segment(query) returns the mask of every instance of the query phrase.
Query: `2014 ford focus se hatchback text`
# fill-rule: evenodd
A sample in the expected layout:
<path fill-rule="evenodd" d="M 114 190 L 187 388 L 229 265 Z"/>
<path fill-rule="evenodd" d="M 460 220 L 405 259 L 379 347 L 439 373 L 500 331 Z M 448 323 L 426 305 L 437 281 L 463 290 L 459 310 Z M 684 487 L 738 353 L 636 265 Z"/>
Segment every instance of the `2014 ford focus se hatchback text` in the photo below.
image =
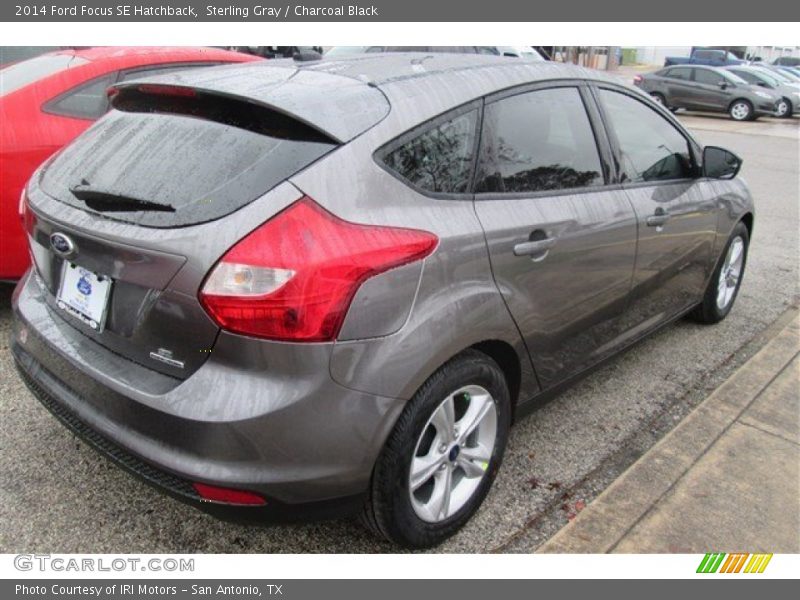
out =
<path fill-rule="evenodd" d="M 55 416 L 113 460 L 173 495 L 224 517 L 265 520 L 357 514 L 378 534 L 411 548 L 434 545 L 457 531 L 479 507 L 499 470 L 511 423 L 528 408 L 659 327 L 687 314 L 704 323 L 718 323 L 732 309 L 744 270 L 755 211 L 735 155 L 718 147 L 701 148 L 667 111 L 641 92 L 577 67 L 483 56 L 396 54 L 216 67 L 123 83 L 109 90 L 113 110 L 33 175 L 20 206 L 34 264 L 14 292 L 13 356 L 28 387 Z"/>

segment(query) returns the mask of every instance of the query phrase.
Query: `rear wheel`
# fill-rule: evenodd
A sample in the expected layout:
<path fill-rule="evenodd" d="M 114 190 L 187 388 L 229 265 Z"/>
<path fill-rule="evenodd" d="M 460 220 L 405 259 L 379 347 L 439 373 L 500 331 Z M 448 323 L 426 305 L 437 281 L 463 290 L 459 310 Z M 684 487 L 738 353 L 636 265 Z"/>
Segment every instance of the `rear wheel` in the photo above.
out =
<path fill-rule="evenodd" d="M 691 314 L 692 319 L 702 323 L 713 324 L 724 319 L 732 308 L 740 287 L 745 268 L 749 243 L 749 236 L 747 228 L 741 221 L 734 229 L 729 239 L 722 256 L 712 276 L 702 302 L 695 309 Z"/>
<path fill-rule="evenodd" d="M 371 530 L 393 542 L 409 547 L 426 547 L 438 544 L 458 531 L 478 509 L 489 490 L 501 463 L 510 424 L 510 397 L 502 371 L 492 358 L 470 349 L 454 358 L 428 379 L 404 409 L 375 466 L 362 520 Z"/>
<path fill-rule="evenodd" d="M 654 92 L 650 94 L 654 101 L 659 104 L 666 107 L 667 106 L 666 99 L 664 95 L 658 92 Z"/>
<path fill-rule="evenodd" d="M 753 118 L 753 107 L 749 101 L 742 99 L 738 99 L 731 104 L 728 111 L 731 118 L 737 121 L 745 121 Z"/>

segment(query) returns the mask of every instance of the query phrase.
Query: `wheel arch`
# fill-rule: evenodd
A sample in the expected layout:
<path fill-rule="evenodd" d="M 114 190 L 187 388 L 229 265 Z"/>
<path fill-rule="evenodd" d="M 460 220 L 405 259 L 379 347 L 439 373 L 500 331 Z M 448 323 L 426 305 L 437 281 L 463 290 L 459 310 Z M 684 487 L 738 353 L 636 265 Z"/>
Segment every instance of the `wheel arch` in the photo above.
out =
<path fill-rule="evenodd" d="M 504 375 L 509 391 L 510 399 L 512 407 L 512 417 L 514 414 L 519 401 L 522 375 L 522 369 L 521 360 L 518 354 L 512 346 L 507 342 L 499 340 L 487 340 L 472 345 L 470 348 L 478 351 L 486 355 L 492 359 L 497 363 Z"/>
<path fill-rule="evenodd" d="M 754 216 L 752 212 L 747 212 L 743 214 L 739 221 L 744 223 L 747 228 L 749 238 L 752 238 L 754 223 Z"/>

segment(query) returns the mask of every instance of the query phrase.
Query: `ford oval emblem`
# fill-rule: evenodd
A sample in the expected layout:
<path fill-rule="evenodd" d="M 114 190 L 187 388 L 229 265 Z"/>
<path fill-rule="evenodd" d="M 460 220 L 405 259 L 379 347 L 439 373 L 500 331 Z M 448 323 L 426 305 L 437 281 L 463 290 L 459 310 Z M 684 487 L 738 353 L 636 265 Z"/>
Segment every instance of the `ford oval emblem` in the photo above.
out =
<path fill-rule="evenodd" d="M 76 252 L 76 247 L 74 242 L 65 234 L 58 232 L 53 232 L 50 237 L 50 244 L 54 251 L 61 256 L 68 257 L 74 255 Z"/>

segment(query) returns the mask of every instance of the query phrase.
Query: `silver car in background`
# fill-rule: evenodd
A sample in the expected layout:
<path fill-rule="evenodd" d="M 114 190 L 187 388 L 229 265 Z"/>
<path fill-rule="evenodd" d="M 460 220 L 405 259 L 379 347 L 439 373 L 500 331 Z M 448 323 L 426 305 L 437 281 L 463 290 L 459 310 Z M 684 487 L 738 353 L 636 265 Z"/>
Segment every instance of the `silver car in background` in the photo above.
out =
<path fill-rule="evenodd" d="M 752 85 L 729 70 L 722 68 L 703 66 L 671 66 L 655 72 L 636 76 L 633 83 L 652 96 L 656 101 L 672 110 L 682 109 L 728 113 L 732 119 L 739 121 L 753 120 L 761 116 L 770 116 L 776 114 L 781 96 L 773 91 Z"/>
<path fill-rule="evenodd" d="M 13 292 L 12 353 L 21 376 L 36 397 L 63 423 L 116 463 L 183 501 L 223 517 L 261 521 L 359 514 L 372 532 L 413 548 L 437 544 L 460 529 L 477 510 L 499 471 L 511 423 L 576 379 L 659 328 L 687 314 L 702 323 L 717 323 L 730 313 L 742 280 L 754 218 L 753 200 L 738 173 L 742 161 L 723 148 L 701 147 L 668 112 L 637 90 L 578 67 L 467 55 L 383 54 L 336 60 L 267 62 L 204 69 L 120 84 L 108 92 L 114 109 L 33 175 L 22 201 L 22 215 L 34 264 Z"/>
<path fill-rule="evenodd" d="M 775 116 L 782 118 L 788 118 L 800 113 L 800 83 L 792 83 L 780 78 L 771 71 L 757 66 L 733 66 L 726 69 L 752 85 L 773 91 L 780 96 L 776 108 Z"/>

